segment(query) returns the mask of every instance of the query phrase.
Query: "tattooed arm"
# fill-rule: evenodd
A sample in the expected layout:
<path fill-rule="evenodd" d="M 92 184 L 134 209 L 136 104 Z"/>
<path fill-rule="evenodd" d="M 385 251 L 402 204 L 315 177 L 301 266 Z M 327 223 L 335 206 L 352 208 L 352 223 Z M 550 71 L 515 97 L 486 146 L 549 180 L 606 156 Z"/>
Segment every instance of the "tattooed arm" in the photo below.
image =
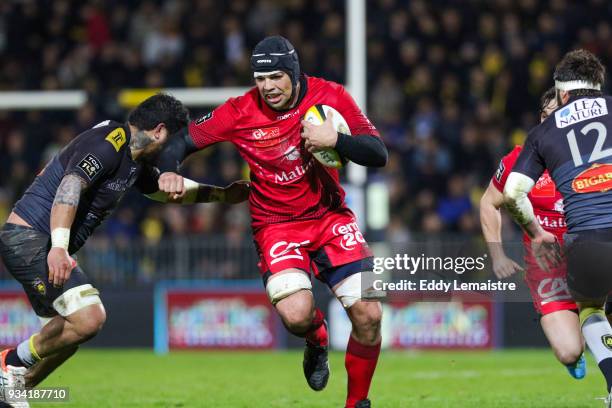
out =
<path fill-rule="evenodd" d="M 66 174 L 62 180 L 57 190 L 51 211 L 50 224 L 52 247 L 48 255 L 49 281 L 57 287 L 61 287 L 69 277 L 72 270 L 75 264 L 73 260 L 69 255 L 68 248 L 70 237 L 70 230 L 76 214 L 81 194 L 87 188 L 87 183 L 80 177 L 75 174 Z"/>

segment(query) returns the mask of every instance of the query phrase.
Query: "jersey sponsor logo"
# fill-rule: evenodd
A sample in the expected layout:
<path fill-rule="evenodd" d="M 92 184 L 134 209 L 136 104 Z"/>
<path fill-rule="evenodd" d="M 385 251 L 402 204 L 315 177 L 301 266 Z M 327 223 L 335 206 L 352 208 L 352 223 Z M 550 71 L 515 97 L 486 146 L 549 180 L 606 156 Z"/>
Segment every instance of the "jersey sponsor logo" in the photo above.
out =
<path fill-rule="evenodd" d="M 212 118 L 213 116 L 214 111 L 212 111 L 208 113 L 200 117 L 200 118 L 195 121 L 195 124 L 198 125 Z"/>
<path fill-rule="evenodd" d="M 537 291 L 540 298 L 542 299 L 541 304 L 545 304 L 550 302 L 564 300 L 568 300 L 572 299 L 565 279 L 560 277 L 555 278 L 546 278 L 540 281 Z"/>
<path fill-rule="evenodd" d="M 601 337 L 602 342 L 605 347 L 611 350 L 612 350 L 612 335 L 606 334 Z"/>
<path fill-rule="evenodd" d="M 252 132 L 252 136 L 255 140 L 255 146 L 261 148 L 270 147 L 276 145 L 280 143 L 280 127 L 273 127 L 271 128 L 257 129 Z"/>
<path fill-rule="evenodd" d="M 128 189 L 133 185 L 137 178 L 137 172 L 136 174 L 137 167 L 131 167 L 128 176 L 125 178 L 115 179 L 110 181 L 106 183 L 105 187 L 111 190 L 118 192 L 124 192 Z"/>
<path fill-rule="evenodd" d="M 495 173 L 495 178 L 497 181 L 497 182 L 501 183 L 501 180 L 503 176 L 505 170 L 505 166 L 503 162 L 504 161 L 500 161 L 499 165 Z"/>
<path fill-rule="evenodd" d="M 312 167 L 313 163 L 312 157 L 309 162 L 305 165 L 296 165 L 290 172 L 283 171 L 279 174 L 280 173 L 275 173 L 275 182 L 280 184 L 292 181 L 306 174 L 306 172 Z"/>
<path fill-rule="evenodd" d="M 539 224 L 546 229 L 562 228 L 566 228 L 566 222 L 564 217 L 562 216 L 557 217 L 545 216 L 536 215 Z"/>
<path fill-rule="evenodd" d="M 89 152 L 78 164 L 78 166 L 84 173 L 88 178 L 91 182 L 96 175 L 102 171 L 103 167 L 100 160 L 94 155 Z"/>
<path fill-rule="evenodd" d="M 117 128 L 112 131 L 106 136 L 105 140 L 109 142 L 113 146 L 118 153 L 120 149 L 127 141 L 125 130 L 122 128 Z"/>
<path fill-rule="evenodd" d="M 612 164 L 598 164 L 596 163 L 586 170 L 577 175 L 572 182 L 572 188 L 576 193 L 606 192 L 612 188 Z"/>
<path fill-rule="evenodd" d="M 294 242 L 280 241 L 276 243 L 271 247 L 269 251 L 269 255 L 273 258 L 270 263 L 271 265 L 288 259 L 294 259 L 305 260 L 299 248 L 304 245 L 310 243 L 309 239 L 301 242 Z"/>
<path fill-rule="evenodd" d="M 332 233 L 336 236 L 341 236 L 340 246 L 345 250 L 350 251 L 356 248 L 358 244 L 365 244 L 365 239 L 360 231 L 356 221 L 346 224 L 338 223 L 334 224 L 332 228 Z"/>
<path fill-rule="evenodd" d="M 289 118 L 293 117 L 300 114 L 300 112 L 299 108 L 292 112 L 286 113 L 282 115 L 277 116 L 276 120 L 281 121 L 281 120 L 285 120 Z"/>
<path fill-rule="evenodd" d="M 531 193 L 533 197 L 555 197 L 556 193 L 556 187 L 552 179 L 548 173 L 544 173 L 538 180 L 535 186 L 532 190 Z"/>
<path fill-rule="evenodd" d="M 259 59 L 255 62 L 259 64 L 262 63 L 266 63 L 271 64 L 272 62 L 272 60 L 270 59 Z"/>
<path fill-rule="evenodd" d="M 285 160 L 292 161 L 298 160 L 301 156 L 301 155 L 297 147 L 293 146 L 291 146 L 283 153 L 283 157 Z"/>
<path fill-rule="evenodd" d="M 573 102 L 567 106 L 562 108 L 555 113 L 555 119 L 557 128 L 564 128 L 583 121 L 598 117 L 603 116 L 608 114 L 607 105 L 604 98 L 584 98 Z"/>

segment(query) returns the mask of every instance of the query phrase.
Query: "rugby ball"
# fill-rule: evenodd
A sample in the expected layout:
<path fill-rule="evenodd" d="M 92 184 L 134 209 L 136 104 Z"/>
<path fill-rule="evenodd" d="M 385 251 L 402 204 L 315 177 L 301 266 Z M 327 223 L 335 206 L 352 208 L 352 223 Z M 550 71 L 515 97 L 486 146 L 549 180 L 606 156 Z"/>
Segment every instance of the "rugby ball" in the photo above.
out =
<path fill-rule="evenodd" d="M 334 129 L 338 132 L 349 135 L 351 134 L 347 122 L 337 110 L 327 105 L 317 104 L 309 108 L 304 116 L 304 119 L 309 122 L 316 125 L 322 125 L 326 119 L 329 112 L 332 112 L 332 118 Z M 319 162 L 328 167 L 337 168 L 341 168 L 344 163 L 342 159 L 335 149 L 331 148 L 327 148 L 316 152 L 312 154 Z"/>

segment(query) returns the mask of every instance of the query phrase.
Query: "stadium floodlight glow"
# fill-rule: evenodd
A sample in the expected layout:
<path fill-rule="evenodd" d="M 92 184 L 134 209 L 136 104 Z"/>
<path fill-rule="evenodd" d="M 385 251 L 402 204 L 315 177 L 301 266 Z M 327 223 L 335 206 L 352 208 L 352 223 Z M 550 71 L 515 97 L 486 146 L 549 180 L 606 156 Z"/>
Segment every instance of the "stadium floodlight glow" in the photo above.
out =
<path fill-rule="evenodd" d="M 85 91 L 79 90 L 74 90 L 70 91 L 14 91 L 0 92 L 0 110 L 26 110 L 45 109 L 49 110 L 68 109 L 77 109 L 84 105 L 87 101 L 87 95 Z"/>
<path fill-rule="evenodd" d="M 194 107 L 206 107 L 219 105 L 224 102 L 229 98 L 244 94 L 251 88 L 247 87 L 227 87 L 211 88 L 208 87 L 204 88 L 157 88 L 135 89 L 126 89 L 121 91 L 118 96 L 119 105 L 125 108 L 133 108 L 149 97 L 159 92 L 168 93 L 181 101 L 185 106 Z"/>

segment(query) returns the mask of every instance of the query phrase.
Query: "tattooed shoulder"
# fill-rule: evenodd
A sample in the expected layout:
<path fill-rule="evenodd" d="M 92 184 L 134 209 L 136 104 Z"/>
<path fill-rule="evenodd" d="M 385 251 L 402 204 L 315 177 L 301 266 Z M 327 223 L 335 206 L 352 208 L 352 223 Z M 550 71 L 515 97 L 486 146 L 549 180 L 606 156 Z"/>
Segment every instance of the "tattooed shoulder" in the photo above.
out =
<path fill-rule="evenodd" d="M 61 204 L 73 206 L 78 206 L 81 192 L 86 188 L 87 184 L 80 176 L 73 174 L 67 174 L 62 180 L 57 190 L 53 205 Z"/>

